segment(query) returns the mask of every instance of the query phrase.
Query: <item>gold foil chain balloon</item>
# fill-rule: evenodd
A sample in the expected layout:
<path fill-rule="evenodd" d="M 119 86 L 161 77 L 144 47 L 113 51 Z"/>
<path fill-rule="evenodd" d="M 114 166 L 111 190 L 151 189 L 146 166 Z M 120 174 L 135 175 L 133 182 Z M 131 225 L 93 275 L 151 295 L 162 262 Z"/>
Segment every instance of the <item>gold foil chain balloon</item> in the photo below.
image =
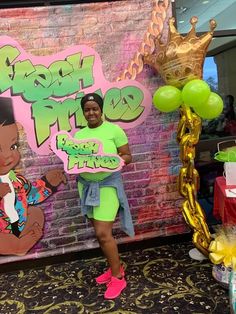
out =
<path fill-rule="evenodd" d="M 143 56 L 147 53 L 153 53 L 155 46 L 154 42 L 154 38 L 161 36 L 163 30 L 164 22 L 167 15 L 167 11 L 170 1 L 168 0 L 159 1 L 154 1 L 154 8 L 152 12 L 152 17 L 147 31 L 144 37 L 144 39 L 139 50 L 135 54 L 133 58 L 129 63 L 128 68 L 124 70 L 121 74 L 117 79 L 117 81 L 126 79 L 130 79 L 134 80 L 139 73 L 143 71 Z"/>
<path fill-rule="evenodd" d="M 214 20 L 210 20 L 210 32 L 198 37 L 196 35 L 195 28 L 198 18 L 193 16 L 190 20 L 192 27 L 188 35 L 184 38 L 177 31 L 174 25 L 174 18 L 169 19 L 169 37 L 167 43 L 163 44 L 160 39 L 162 34 L 165 21 L 170 0 L 160 0 L 155 2 L 151 21 L 140 48 L 129 63 L 128 68 L 124 70 L 117 80 L 118 81 L 125 79 L 135 79 L 137 75 L 143 70 L 143 65 L 148 64 L 158 71 L 162 77 L 165 83 L 178 88 L 183 88 L 186 83 L 194 79 L 202 79 L 202 68 L 207 49 L 211 41 L 216 24 Z M 178 181 L 179 192 L 185 199 L 182 206 L 182 210 L 183 216 L 188 224 L 193 230 L 193 242 L 198 249 L 205 255 L 210 255 L 208 251 L 211 240 L 211 236 L 206 221 L 205 214 L 197 200 L 197 191 L 199 187 L 199 175 L 197 171 L 194 167 L 195 151 L 195 147 L 198 142 L 201 130 L 201 120 L 199 116 L 191 111 L 190 107 L 183 105 L 180 110 L 181 117 L 179 122 L 177 140 L 180 146 L 180 156 L 183 166 L 180 171 Z"/>
<path fill-rule="evenodd" d="M 202 80 L 203 65 L 207 49 L 211 41 L 216 24 L 215 20 L 210 20 L 210 31 L 198 37 L 196 34 L 195 28 L 198 18 L 194 16 L 190 19 L 191 27 L 189 32 L 185 37 L 177 32 L 175 25 L 175 20 L 173 17 L 169 19 L 169 32 L 167 40 L 164 44 L 159 36 L 154 39 L 155 48 L 153 52 L 149 52 L 145 53 L 143 58 L 144 64 L 150 65 L 160 74 L 167 86 L 175 87 L 179 89 L 183 88 L 182 95 L 186 85 L 198 81 Z M 208 251 L 211 240 L 211 236 L 206 221 L 205 214 L 197 200 L 197 191 L 199 187 L 199 175 L 197 171 L 194 167 L 195 151 L 195 147 L 199 140 L 201 129 L 201 118 L 189 108 L 193 104 L 188 102 L 188 106 L 184 104 L 180 108 L 180 119 L 178 127 L 178 131 L 177 140 L 180 146 L 180 158 L 183 164 L 179 174 L 178 183 L 179 192 L 185 199 L 182 206 L 182 212 L 185 219 L 188 224 L 193 230 L 193 242 L 198 249 L 205 255 L 209 255 Z M 201 100 L 201 96 L 198 96 L 196 100 Z M 191 93 L 191 100 L 195 100 Z M 170 107 L 168 103 L 166 109 Z M 163 108 L 163 112 L 165 112 L 165 108 Z"/>
<path fill-rule="evenodd" d="M 196 197 L 199 186 L 199 175 L 197 171 L 194 167 L 195 150 L 195 146 L 198 142 L 201 130 L 201 120 L 199 116 L 192 112 L 190 108 L 183 105 L 180 111 L 181 116 L 178 127 L 177 134 L 177 140 L 180 146 L 180 158 L 183 164 L 183 166 L 180 171 L 178 181 L 178 186 L 179 192 L 185 199 L 182 206 L 182 212 L 186 222 L 193 230 L 193 243 L 204 255 L 208 256 L 208 250 L 211 240 L 211 236 L 206 221 L 205 214 L 200 205 L 197 201 Z"/>

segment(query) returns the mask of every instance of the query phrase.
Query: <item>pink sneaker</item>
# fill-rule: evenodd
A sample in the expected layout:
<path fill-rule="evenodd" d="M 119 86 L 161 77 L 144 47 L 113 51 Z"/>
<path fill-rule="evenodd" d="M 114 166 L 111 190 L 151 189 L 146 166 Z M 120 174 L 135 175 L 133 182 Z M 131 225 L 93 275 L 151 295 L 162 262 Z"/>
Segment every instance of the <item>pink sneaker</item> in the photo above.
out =
<path fill-rule="evenodd" d="M 111 279 L 112 275 L 111 272 L 111 268 L 109 268 L 109 269 L 95 279 L 98 285 L 99 284 L 103 284 L 108 283 Z M 120 271 L 122 276 L 124 276 L 124 271 L 123 266 L 121 266 Z"/>
<path fill-rule="evenodd" d="M 118 278 L 112 276 L 110 281 L 107 285 L 107 290 L 105 291 L 104 298 L 107 299 L 114 299 L 120 295 L 122 291 L 127 285 L 127 283 L 124 277 L 122 279 L 118 279 Z"/>

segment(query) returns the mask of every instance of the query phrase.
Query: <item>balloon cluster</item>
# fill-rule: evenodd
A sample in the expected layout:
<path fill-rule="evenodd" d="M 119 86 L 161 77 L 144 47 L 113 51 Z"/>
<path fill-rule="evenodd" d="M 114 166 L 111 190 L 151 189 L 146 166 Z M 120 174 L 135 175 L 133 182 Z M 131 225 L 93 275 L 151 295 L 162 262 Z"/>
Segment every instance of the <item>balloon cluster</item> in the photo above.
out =
<path fill-rule="evenodd" d="M 176 87 L 170 85 L 166 85 L 157 89 L 153 96 L 153 103 L 156 108 L 162 112 L 170 112 L 174 111 L 184 104 L 192 108 L 197 115 L 204 119 L 213 119 L 218 117 L 222 113 L 223 109 L 223 101 L 221 97 L 217 94 L 211 91 L 209 85 L 204 81 L 199 79 L 195 79 L 188 82 L 181 90 Z"/>

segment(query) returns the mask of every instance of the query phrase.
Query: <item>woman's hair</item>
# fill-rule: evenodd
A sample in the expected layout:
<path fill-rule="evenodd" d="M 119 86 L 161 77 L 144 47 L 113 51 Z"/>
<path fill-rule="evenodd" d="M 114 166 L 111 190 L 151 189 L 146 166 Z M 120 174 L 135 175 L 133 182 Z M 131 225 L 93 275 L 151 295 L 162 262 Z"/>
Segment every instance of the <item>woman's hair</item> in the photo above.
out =
<path fill-rule="evenodd" d="M 102 97 L 95 93 L 89 93 L 85 95 L 84 95 L 81 100 L 81 107 L 84 112 L 84 108 L 85 104 L 89 101 L 93 101 L 96 102 L 99 106 L 101 110 L 102 113 L 103 111 L 103 101 Z"/>

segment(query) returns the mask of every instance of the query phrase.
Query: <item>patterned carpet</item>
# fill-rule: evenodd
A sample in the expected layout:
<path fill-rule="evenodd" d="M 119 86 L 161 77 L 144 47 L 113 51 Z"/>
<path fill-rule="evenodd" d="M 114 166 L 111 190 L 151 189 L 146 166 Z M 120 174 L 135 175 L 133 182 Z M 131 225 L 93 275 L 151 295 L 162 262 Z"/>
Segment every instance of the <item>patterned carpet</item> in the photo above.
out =
<path fill-rule="evenodd" d="M 121 253 L 122 261 L 127 268 L 126 273 L 128 284 L 121 297 L 114 301 L 103 299 L 105 285 L 97 286 L 93 278 L 100 274 L 106 265 L 103 258 L 99 257 L 74 261 L 31 269 L 18 270 L 0 274 L 0 314 L 20 314 L 27 313 L 31 314 L 88 313 L 110 313 L 123 314 L 145 313 L 159 314 L 164 313 L 170 314 L 175 313 L 187 314 L 192 313 L 198 314 L 203 313 L 229 313 L 228 291 L 224 289 L 216 283 L 211 274 L 212 266 L 208 261 L 198 262 L 191 260 L 188 256 L 188 251 L 193 247 L 191 242 L 166 245 L 159 247 L 142 249 Z"/>

